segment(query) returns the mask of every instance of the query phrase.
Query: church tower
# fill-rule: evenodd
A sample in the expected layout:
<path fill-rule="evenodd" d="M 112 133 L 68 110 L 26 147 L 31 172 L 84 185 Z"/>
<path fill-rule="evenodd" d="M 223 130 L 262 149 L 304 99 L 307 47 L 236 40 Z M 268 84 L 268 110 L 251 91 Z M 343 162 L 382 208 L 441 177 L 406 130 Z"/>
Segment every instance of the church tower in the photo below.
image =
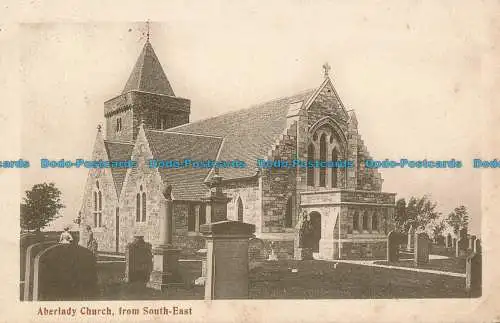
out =
<path fill-rule="evenodd" d="M 106 120 L 106 139 L 111 141 L 132 142 L 136 139 L 139 124 L 143 121 L 145 128 L 163 130 L 184 124 L 189 123 L 190 109 L 190 100 L 175 96 L 173 90 L 148 38 L 129 77 L 121 94 L 114 98 L 104 103 L 104 113 Z"/>

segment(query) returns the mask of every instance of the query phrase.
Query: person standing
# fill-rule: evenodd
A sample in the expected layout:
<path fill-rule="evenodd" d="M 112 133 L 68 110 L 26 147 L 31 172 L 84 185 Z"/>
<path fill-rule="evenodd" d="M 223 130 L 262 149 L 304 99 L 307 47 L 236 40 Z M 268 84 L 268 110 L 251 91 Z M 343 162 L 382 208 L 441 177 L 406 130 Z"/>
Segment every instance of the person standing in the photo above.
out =
<path fill-rule="evenodd" d="M 93 254 L 93 255 L 97 257 L 97 252 L 98 246 L 97 241 L 94 237 L 91 227 L 88 224 L 86 228 L 89 236 L 89 238 L 87 242 L 87 247 Z"/>
<path fill-rule="evenodd" d="M 69 227 L 65 227 L 63 232 L 61 233 L 59 243 L 64 244 L 71 244 L 73 241 L 73 239 L 70 233 L 69 232 Z"/>

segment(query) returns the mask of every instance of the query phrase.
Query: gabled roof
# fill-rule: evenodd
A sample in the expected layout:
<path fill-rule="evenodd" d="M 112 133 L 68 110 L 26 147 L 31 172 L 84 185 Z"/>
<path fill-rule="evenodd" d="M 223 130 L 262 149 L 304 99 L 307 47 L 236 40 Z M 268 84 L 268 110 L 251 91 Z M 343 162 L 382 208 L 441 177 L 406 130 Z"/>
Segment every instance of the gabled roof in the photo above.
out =
<path fill-rule="evenodd" d="M 174 92 L 155 53 L 151 44 L 148 39 L 145 44 L 141 53 L 138 58 L 136 63 L 122 92 L 123 93 L 131 91 L 139 91 L 172 96 L 175 96 Z"/>
<path fill-rule="evenodd" d="M 223 138 L 215 136 L 196 135 L 145 129 L 145 134 L 154 159 L 159 160 L 178 160 L 182 162 L 184 159 L 199 160 L 216 160 Z M 208 187 L 204 185 L 204 181 L 210 170 L 209 168 L 190 168 L 158 168 L 161 177 L 164 182 L 172 186 L 172 191 L 173 197 L 177 200 L 198 200 L 205 196 L 208 191 Z"/>
<path fill-rule="evenodd" d="M 131 156 L 134 145 L 132 144 L 107 141 L 105 140 L 104 142 L 109 161 L 126 161 L 131 159 Z M 114 181 L 117 194 L 119 196 L 121 191 L 124 180 L 127 172 L 127 168 L 118 168 L 112 167 L 111 170 L 112 176 Z"/>
<path fill-rule="evenodd" d="M 277 139 L 284 131 L 286 127 L 286 118 L 288 110 L 290 104 L 301 101 L 305 102 L 314 94 L 316 90 L 310 90 L 292 96 L 278 99 L 257 105 L 246 109 L 228 113 L 218 116 L 196 122 L 172 128 L 167 131 L 172 132 L 191 134 L 199 134 L 222 137 L 225 138 L 219 155 L 218 160 L 239 160 L 243 161 L 247 164 L 247 168 L 230 168 L 220 169 L 220 173 L 224 179 L 231 179 L 247 177 L 255 175 L 257 159 L 266 157 L 268 152 Z"/>

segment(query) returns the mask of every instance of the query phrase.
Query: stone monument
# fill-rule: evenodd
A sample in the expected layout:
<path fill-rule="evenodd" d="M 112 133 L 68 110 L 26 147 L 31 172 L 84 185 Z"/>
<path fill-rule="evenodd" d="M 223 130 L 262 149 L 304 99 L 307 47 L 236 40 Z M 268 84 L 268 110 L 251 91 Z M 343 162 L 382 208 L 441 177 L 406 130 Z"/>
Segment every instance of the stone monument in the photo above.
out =
<path fill-rule="evenodd" d="M 179 259 L 180 249 L 176 248 L 172 243 L 173 225 L 173 203 L 171 194 L 172 188 L 169 184 L 163 191 L 164 198 L 161 202 L 160 211 L 160 237 L 157 245 L 154 246 L 153 251 L 153 268 L 148 285 L 149 287 L 164 291 L 169 287 L 182 285 L 183 283 L 179 270 Z"/>

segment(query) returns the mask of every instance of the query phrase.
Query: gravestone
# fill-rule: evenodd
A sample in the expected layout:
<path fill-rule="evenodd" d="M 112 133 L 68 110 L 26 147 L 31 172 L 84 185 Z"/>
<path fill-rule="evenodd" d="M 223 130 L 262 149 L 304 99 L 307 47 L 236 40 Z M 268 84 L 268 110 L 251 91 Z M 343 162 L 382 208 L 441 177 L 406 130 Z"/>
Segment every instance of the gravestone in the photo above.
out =
<path fill-rule="evenodd" d="M 474 253 L 467 257 L 466 266 L 466 291 L 470 293 L 470 296 L 475 297 L 480 297 L 482 288 L 482 261 L 481 257 L 482 257 L 481 253 Z"/>
<path fill-rule="evenodd" d="M 247 299 L 249 291 L 249 270 L 248 259 L 249 239 L 252 238 L 255 231 L 255 225 L 236 221 L 222 221 L 201 225 L 200 230 L 207 239 L 207 277 L 205 285 L 205 300 L 220 299 Z"/>
<path fill-rule="evenodd" d="M 32 245 L 40 242 L 43 240 L 43 236 L 41 234 L 27 233 L 23 233 L 20 237 L 20 281 L 23 282 L 25 277 L 24 278 L 25 272 L 25 268 L 26 252 L 28 247 Z"/>
<path fill-rule="evenodd" d="M 455 256 L 458 257 L 462 257 L 466 256 L 468 244 L 468 239 L 464 238 L 462 238 L 457 241 L 455 251 Z"/>
<path fill-rule="evenodd" d="M 414 239 L 415 234 L 415 230 L 413 227 L 413 225 L 411 225 L 408 231 L 407 242 L 407 250 L 411 251 L 414 249 L 414 245 L 415 237 Z"/>
<path fill-rule="evenodd" d="M 474 250 L 474 246 L 476 238 L 476 236 L 475 235 L 471 235 L 469 239 L 469 244 L 468 248 L 471 252 L 472 251 Z"/>
<path fill-rule="evenodd" d="M 423 264 L 427 264 L 429 261 L 430 246 L 430 242 L 429 238 L 427 234 L 422 232 L 423 233 L 419 233 L 415 234 L 414 257 L 414 265 L 419 266 Z"/>
<path fill-rule="evenodd" d="M 452 240 L 452 249 L 453 251 L 456 250 L 457 241 L 456 237 L 453 237 Z"/>
<path fill-rule="evenodd" d="M 56 244 L 43 250 L 35 257 L 33 291 L 33 301 L 69 301 L 86 300 L 95 298 L 98 295 L 96 262 L 95 258 L 88 249 L 74 244 Z"/>
<path fill-rule="evenodd" d="M 126 267 L 125 278 L 128 283 L 139 282 L 148 283 L 152 269 L 152 261 L 153 257 L 152 252 L 152 248 L 151 244 L 145 242 L 143 236 L 134 236 L 134 242 L 127 244 L 126 251 Z"/>
<path fill-rule="evenodd" d="M 474 245 L 473 251 L 474 253 L 478 253 L 480 254 L 482 253 L 481 246 L 481 241 L 480 239 L 476 239 Z"/>
<path fill-rule="evenodd" d="M 249 240 L 248 258 L 250 270 L 262 266 L 265 260 L 266 260 L 265 249 L 264 241 L 260 239 L 256 238 L 253 238 Z"/>
<path fill-rule="evenodd" d="M 26 251 L 25 268 L 25 272 L 24 277 L 25 277 L 23 290 L 21 292 L 21 300 L 28 301 L 33 300 L 33 293 L 34 271 L 34 261 L 36 256 L 42 251 L 58 243 L 57 242 L 51 241 L 42 242 L 36 243 L 28 247 Z"/>
<path fill-rule="evenodd" d="M 197 286 L 204 286 L 205 284 L 206 279 L 207 275 L 207 249 L 199 249 L 197 252 L 197 254 L 201 256 L 201 260 L 202 264 L 201 269 L 201 276 L 196 279 L 194 283 Z"/>
<path fill-rule="evenodd" d="M 445 237 L 445 247 L 447 248 L 451 248 L 452 246 L 452 237 L 450 233 L 448 233 Z"/>
<path fill-rule="evenodd" d="M 387 261 L 390 262 L 394 262 L 399 260 L 399 247 L 401 239 L 399 233 L 395 231 L 390 231 L 387 237 Z"/>

